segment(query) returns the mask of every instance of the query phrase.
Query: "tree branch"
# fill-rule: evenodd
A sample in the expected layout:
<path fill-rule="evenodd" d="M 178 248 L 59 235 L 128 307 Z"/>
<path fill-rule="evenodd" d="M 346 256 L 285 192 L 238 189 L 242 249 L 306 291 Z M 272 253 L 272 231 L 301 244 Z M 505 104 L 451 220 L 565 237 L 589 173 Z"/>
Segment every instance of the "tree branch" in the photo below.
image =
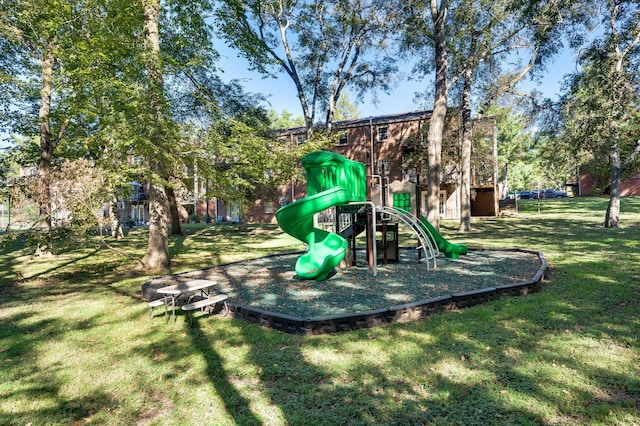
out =
<path fill-rule="evenodd" d="M 635 143 L 634 147 L 631 153 L 628 157 L 624 162 L 623 166 L 625 167 L 627 166 L 634 161 L 636 157 L 640 154 L 640 139 L 638 139 Z"/>
<path fill-rule="evenodd" d="M 100 238 L 100 244 L 106 247 L 114 252 L 123 256 L 131 260 L 137 261 L 141 269 L 146 271 L 147 269 L 146 265 L 145 264 L 142 260 L 128 254 L 119 249 L 112 246 L 106 242 L 104 238 Z"/>

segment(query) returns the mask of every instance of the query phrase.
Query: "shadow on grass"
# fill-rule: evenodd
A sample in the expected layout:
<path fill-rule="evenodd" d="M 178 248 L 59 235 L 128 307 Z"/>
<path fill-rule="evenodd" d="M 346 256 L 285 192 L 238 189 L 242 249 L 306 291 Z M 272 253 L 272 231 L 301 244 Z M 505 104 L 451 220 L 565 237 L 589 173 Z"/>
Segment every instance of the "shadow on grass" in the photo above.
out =
<path fill-rule="evenodd" d="M 184 235 L 172 237 L 170 241 L 170 254 L 172 258 L 172 271 L 193 269 L 202 265 L 202 260 L 207 259 L 209 265 L 214 265 L 244 258 L 255 257 L 287 251 L 287 247 L 280 245 L 269 245 L 274 239 L 284 236 L 277 226 L 265 225 L 249 225 L 246 231 L 239 231 L 235 225 L 190 225 L 184 227 Z M 299 249 L 301 244 L 285 238 L 282 242 Z M 230 255 L 236 257 L 230 260 Z"/>
<path fill-rule="evenodd" d="M 348 420 L 352 424 L 389 423 L 484 424 L 491 418 L 497 424 L 585 423 L 594 418 L 604 419 L 611 413 L 637 415 L 639 381 L 634 371 L 629 375 L 609 371 L 605 365 L 572 355 L 572 349 L 561 346 L 564 339 L 578 345 L 600 340 L 616 329 L 612 342 L 584 348 L 583 357 L 592 350 L 601 351 L 608 345 L 637 345 L 636 325 L 627 323 L 633 316 L 634 306 L 617 313 L 618 303 L 612 299 L 606 281 L 619 279 L 612 270 L 609 277 L 605 271 L 603 282 L 594 282 L 595 291 L 577 295 L 571 285 L 515 300 L 508 299 L 464 312 L 461 316 L 454 313 L 442 314 L 418 323 L 397 325 L 318 338 L 285 335 L 248 324 L 240 325 L 243 335 L 238 343 L 250 345 L 250 362 L 258 367 L 260 382 L 287 424 L 335 424 Z M 570 254 L 570 267 L 602 275 L 602 267 L 620 257 L 637 253 L 637 229 L 606 230 L 590 222 L 547 218 L 522 222 L 483 223 L 484 232 L 497 247 L 517 247 Z M 246 416 L 246 399 L 238 406 L 226 404 L 231 416 Z M 379 344 L 371 357 L 362 356 L 357 347 L 367 348 L 372 338 Z M 214 358 L 210 365 L 218 369 L 220 356 L 208 354 L 208 347 L 200 343 L 202 354 Z M 211 372 L 209 376 L 216 388 L 228 384 L 228 375 L 220 383 L 220 376 Z M 629 297 L 638 293 L 636 284 L 629 287 Z M 580 375 L 578 384 L 566 378 Z M 231 392 L 230 400 L 237 400 Z"/>
<path fill-rule="evenodd" d="M 67 322 L 51 318 L 34 321 L 34 314 L 22 313 L 17 315 L 0 317 L 0 353 L 2 360 L 2 369 L 0 377 L 6 379 L 5 386 L 0 385 L 0 398 L 5 401 L 12 400 L 16 402 L 31 401 L 32 403 L 12 404 L 12 410 L 0 410 L 1 423 L 11 425 L 15 424 L 50 423 L 69 422 L 69 418 L 80 422 L 98 412 L 109 412 L 117 409 L 118 403 L 111 393 L 93 389 L 89 394 L 69 398 L 64 395 L 70 384 L 64 380 L 65 375 L 64 366 L 55 363 L 47 367 L 40 367 L 39 359 L 43 341 L 63 340 L 70 328 Z M 90 320 L 79 327 L 95 327 L 95 321 Z"/>
<path fill-rule="evenodd" d="M 251 410 L 251 401 L 242 396 L 230 381 L 225 368 L 222 358 L 206 338 L 200 327 L 198 320 L 194 320 L 192 329 L 187 330 L 191 340 L 191 347 L 201 355 L 206 364 L 205 372 L 208 380 L 214 388 L 218 396 L 222 401 L 227 412 L 236 424 L 248 425 L 261 424 L 262 422 Z M 234 350 L 231 345 L 228 350 Z"/>
<path fill-rule="evenodd" d="M 255 326 L 243 326 L 243 343 L 251 345 L 251 363 L 259 367 L 259 378 L 270 399 L 271 404 L 277 406 L 286 424 L 338 424 L 365 425 L 374 423 L 387 424 L 436 424 L 485 425 L 488 419 L 499 419 L 498 424 L 542 424 L 545 420 L 535 413 L 526 413 L 513 406 L 479 379 L 477 384 L 470 384 L 467 378 L 458 375 L 476 374 L 481 377 L 487 374 L 486 367 L 470 367 L 468 362 L 458 362 L 462 353 L 472 353 L 463 345 L 459 345 L 451 334 L 443 339 L 426 344 L 422 335 L 430 333 L 422 323 L 408 327 L 414 332 L 407 332 L 406 325 L 395 326 L 343 334 L 322 339 L 294 337 L 270 332 Z M 356 347 L 367 347 L 372 339 L 376 339 L 377 353 L 361 354 Z M 536 388 L 538 384 L 513 372 L 514 380 L 520 380 L 522 386 Z M 414 350 L 406 352 L 396 346 L 400 340 L 404 346 L 414 346 Z"/>

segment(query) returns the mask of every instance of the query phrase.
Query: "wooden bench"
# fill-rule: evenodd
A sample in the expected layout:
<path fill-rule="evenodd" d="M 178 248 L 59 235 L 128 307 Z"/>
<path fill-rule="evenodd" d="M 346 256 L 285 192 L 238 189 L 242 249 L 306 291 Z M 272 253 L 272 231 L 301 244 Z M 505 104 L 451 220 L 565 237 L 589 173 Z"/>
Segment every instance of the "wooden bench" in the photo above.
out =
<path fill-rule="evenodd" d="M 226 303 L 227 295 L 225 294 L 219 294 L 214 296 L 207 298 L 202 299 L 195 302 L 186 304 L 181 306 L 181 310 L 187 311 L 189 318 L 189 327 L 191 327 L 193 320 L 193 316 L 192 311 L 199 309 L 204 310 L 205 307 L 217 304 L 217 303 L 222 302 L 224 303 L 223 312 L 224 312 L 223 316 L 228 313 L 228 307 Z"/>

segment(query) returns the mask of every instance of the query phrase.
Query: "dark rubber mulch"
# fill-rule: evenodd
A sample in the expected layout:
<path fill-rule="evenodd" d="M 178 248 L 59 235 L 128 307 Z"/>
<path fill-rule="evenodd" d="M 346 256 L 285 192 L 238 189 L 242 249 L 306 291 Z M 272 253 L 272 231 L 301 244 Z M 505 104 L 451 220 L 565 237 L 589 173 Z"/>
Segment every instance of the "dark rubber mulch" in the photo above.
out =
<path fill-rule="evenodd" d="M 470 250 L 469 254 L 456 259 L 438 258 L 436 269 L 428 270 L 426 264 L 418 263 L 415 250 L 400 249 L 400 262 L 379 265 L 376 277 L 364 262 L 364 253 L 360 253 L 360 265 L 339 270 L 330 279 L 320 282 L 297 279 L 293 266 L 301 253 L 278 255 L 232 263 L 176 275 L 157 278 L 150 283 L 167 285 L 173 282 L 204 278 L 218 281 L 219 292 L 229 294 L 228 302 L 300 318 L 317 318 L 347 314 L 385 308 L 446 295 L 531 280 L 541 267 L 541 260 L 536 252 L 525 252 L 514 250 Z"/>

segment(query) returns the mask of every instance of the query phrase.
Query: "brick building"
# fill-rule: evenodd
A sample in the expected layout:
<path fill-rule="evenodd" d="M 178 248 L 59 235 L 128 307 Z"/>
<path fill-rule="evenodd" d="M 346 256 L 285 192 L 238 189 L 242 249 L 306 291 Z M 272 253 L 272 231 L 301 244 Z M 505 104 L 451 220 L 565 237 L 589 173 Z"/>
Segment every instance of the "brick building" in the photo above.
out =
<path fill-rule="evenodd" d="M 424 215 L 426 194 L 426 170 L 417 170 L 406 166 L 406 158 L 426 136 L 425 132 L 431 116 L 431 111 L 415 111 L 415 112 L 378 116 L 337 122 L 332 125 L 335 136 L 333 151 L 366 165 L 369 178 L 368 187 L 368 198 L 378 205 L 384 204 L 392 206 L 399 199 L 410 199 L 411 209 L 414 214 L 419 210 Z M 490 136 L 489 152 L 477 153 L 488 167 L 474 167 L 472 187 L 472 215 L 495 215 L 498 208 L 496 186 L 495 138 Z M 270 195 L 256 201 L 254 207 L 247 215 L 248 222 L 267 223 L 276 223 L 275 214 L 279 207 L 306 196 L 306 184 L 302 182 L 280 187 Z M 440 216 L 445 219 L 460 219 L 459 175 L 457 158 L 449 158 L 443 153 L 444 170 L 440 194 Z M 304 143 L 306 136 L 306 127 L 287 129 L 283 137 L 293 144 Z M 451 151 L 457 152 L 458 137 L 456 131 L 450 131 L 446 143 L 453 144 Z M 381 200 L 381 181 L 388 186 L 388 198 Z M 489 170 L 488 176 L 483 176 L 480 169 Z"/>

